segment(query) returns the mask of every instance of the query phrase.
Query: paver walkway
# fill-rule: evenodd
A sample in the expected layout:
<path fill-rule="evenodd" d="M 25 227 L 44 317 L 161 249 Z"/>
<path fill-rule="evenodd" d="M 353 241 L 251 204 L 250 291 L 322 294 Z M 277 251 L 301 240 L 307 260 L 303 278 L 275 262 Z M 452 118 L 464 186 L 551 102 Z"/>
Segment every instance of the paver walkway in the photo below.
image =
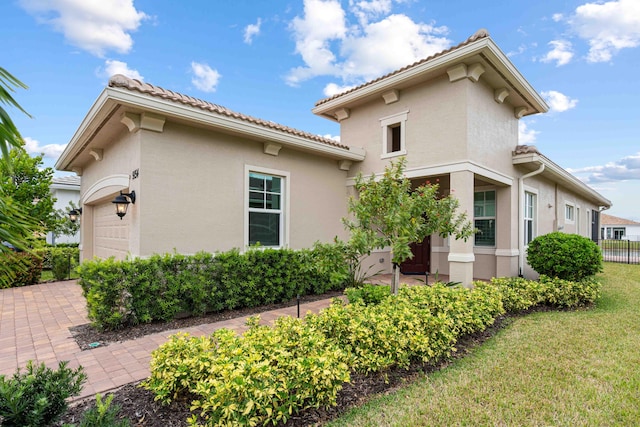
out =
<path fill-rule="evenodd" d="M 85 300 L 80 287 L 75 280 L 0 290 L 0 375 L 12 375 L 18 367 L 23 368 L 30 359 L 56 369 L 59 361 L 68 360 L 71 367 L 83 366 L 88 377 L 80 397 L 89 396 L 99 392 L 103 393 L 131 382 L 142 380 L 149 376 L 150 353 L 166 341 L 169 336 L 181 331 L 197 335 L 211 334 L 215 330 L 225 327 L 241 333 L 246 329 L 245 324 L 248 316 L 176 330 L 170 330 L 82 352 L 69 331 L 70 327 L 88 323 Z M 297 307 L 294 306 L 261 313 L 261 320 L 264 324 L 284 315 L 297 316 Z M 330 305 L 330 299 L 301 304 L 299 313 L 316 312 Z M 402 283 L 421 283 L 417 276 L 404 276 Z M 379 276 L 377 282 L 389 283 L 391 276 Z"/>

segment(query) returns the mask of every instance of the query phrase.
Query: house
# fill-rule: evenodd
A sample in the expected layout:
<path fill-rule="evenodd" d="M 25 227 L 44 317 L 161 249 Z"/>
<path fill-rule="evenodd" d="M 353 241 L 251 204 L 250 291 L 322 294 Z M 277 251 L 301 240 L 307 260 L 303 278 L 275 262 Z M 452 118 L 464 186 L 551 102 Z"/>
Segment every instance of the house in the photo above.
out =
<path fill-rule="evenodd" d="M 535 236 L 557 230 L 598 238 L 600 211 L 612 203 L 532 147 L 518 145 L 518 120 L 524 116 L 547 112 L 548 106 L 483 29 L 463 43 L 343 93 L 317 102 L 312 112 L 340 124 L 340 142 L 234 112 L 224 107 L 119 75 L 113 76 L 86 116 L 56 164 L 59 170 L 73 171 L 82 176 L 82 258 L 140 256 L 173 251 L 188 253 L 244 248 L 257 242 L 265 246 L 303 248 L 318 240 L 331 241 L 335 235 L 346 238 L 340 219 L 347 215 L 347 197 L 354 194 L 354 177 L 358 174 L 380 174 L 391 159 L 407 156 L 406 175 L 416 184 L 438 181 L 443 194 L 453 193 L 480 232 L 467 242 L 433 236 L 414 245 L 414 258 L 402 266 L 403 272 L 448 274 L 452 280 L 468 283 L 474 278 L 536 274 L 526 265 L 525 246 Z M 373 254 L 368 262 L 390 270 L 390 253 L 385 248 Z M 116 216 L 113 201 L 122 191 L 121 201 L 131 202 L 125 216 Z"/>
<path fill-rule="evenodd" d="M 600 230 L 600 239 L 628 240 L 635 241 L 640 241 L 640 222 L 638 222 L 602 213 L 600 223 L 601 223 Z"/>
<path fill-rule="evenodd" d="M 81 180 L 79 176 L 65 176 L 63 177 L 53 177 L 50 187 L 50 191 L 56 200 L 53 206 L 54 210 L 69 210 L 69 203 L 71 202 L 78 207 L 79 203 L 80 197 Z M 55 236 L 52 232 L 48 232 L 46 238 L 47 243 L 54 245 L 61 243 L 80 243 L 80 238 L 79 233 L 72 235 L 65 235 Z"/>

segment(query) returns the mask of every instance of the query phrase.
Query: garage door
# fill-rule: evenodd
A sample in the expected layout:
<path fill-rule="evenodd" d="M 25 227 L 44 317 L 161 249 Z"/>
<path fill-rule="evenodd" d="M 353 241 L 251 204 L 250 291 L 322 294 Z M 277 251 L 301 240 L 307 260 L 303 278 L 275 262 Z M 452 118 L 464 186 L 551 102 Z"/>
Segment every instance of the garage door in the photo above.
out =
<path fill-rule="evenodd" d="M 131 215 L 126 215 L 122 220 L 116 215 L 114 205 L 110 201 L 95 207 L 93 216 L 94 222 L 93 237 L 94 235 L 94 248 L 93 255 L 102 258 L 108 258 L 113 256 L 117 259 L 124 259 L 129 251 L 129 239 L 130 221 Z"/>

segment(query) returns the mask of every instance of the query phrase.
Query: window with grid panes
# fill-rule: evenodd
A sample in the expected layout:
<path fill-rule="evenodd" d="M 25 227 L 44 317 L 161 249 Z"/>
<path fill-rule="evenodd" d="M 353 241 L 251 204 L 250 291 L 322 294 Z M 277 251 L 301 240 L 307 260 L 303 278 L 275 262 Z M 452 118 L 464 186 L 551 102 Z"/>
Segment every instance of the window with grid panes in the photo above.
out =
<path fill-rule="evenodd" d="M 475 246 L 495 246 L 496 226 L 496 194 L 494 190 L 489 191 L 474 192 L 474 226 L 478 231 L 475 235 Z"/>
<path fill-rule="evenodd" d="M 277 247 L 282 246 L 283 217 L 283 182 L 284 178 L 255 172 L 249 172 L 249 196 L 248 217 L 249 237 L 248 241 L 249 245 L 257 245 Z"/>

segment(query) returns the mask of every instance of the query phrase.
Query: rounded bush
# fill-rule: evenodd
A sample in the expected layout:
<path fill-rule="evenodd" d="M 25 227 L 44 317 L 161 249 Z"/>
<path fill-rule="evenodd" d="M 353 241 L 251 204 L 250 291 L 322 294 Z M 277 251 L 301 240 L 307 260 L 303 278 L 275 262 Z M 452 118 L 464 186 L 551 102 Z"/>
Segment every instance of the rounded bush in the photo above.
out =
<path fill-rule="evenodd" d="M 593 241 L 588 238 L 574 234 L 567 234 L 559 232 L 553 232 L 538 237 L 529 243 L 527 254 L 528 262 L 534 270 L 540 274 L 565 280 L 578 281 L 594 275 L 603 269 L 603 260 L 601 250 Z"/>

